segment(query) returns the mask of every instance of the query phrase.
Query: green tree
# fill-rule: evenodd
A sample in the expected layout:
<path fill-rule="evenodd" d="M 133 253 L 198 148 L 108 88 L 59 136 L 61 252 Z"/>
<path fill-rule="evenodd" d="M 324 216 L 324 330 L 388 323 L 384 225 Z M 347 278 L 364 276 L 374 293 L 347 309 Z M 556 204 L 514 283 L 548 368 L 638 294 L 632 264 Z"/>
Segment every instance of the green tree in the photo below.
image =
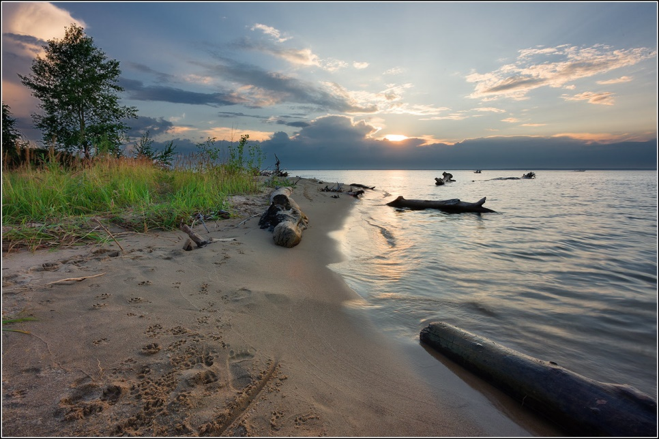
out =
<path fill-rule="evenodd" d="M 21 145 L 22 137 L 15 127 L 15 120 L 11 116 L 10 107 L 3 102 L 2 105 L 2 158 L 13 164 L 18 160 L 19 152 L 19 148 Z"/>
<path fill-rule="evenodd" d="M 32 90 L 32 95 L 40 100 L 39 106 L 43 114 L 32 114 L 36 127 L 42 130 L 44 144 L 54 144 L 56 148 L 72 153 L 81 152 L 87 159 L 93 153 L 93 145 L 102 141 L 110 143 L 112 149 L 118 149 L 128 127 L 122 120 L 137 117 L 137 108 L 119 105 L 117 93 L 124 90 L 117 84 L 120 74 L 119 61 L 108 59 L 103 51 L 94 46 L 93 39 L 85 34 L 83 28 L 73 24 L 65 30 L 65 35 L 62 40 L 50 39 L 44 47 L 46 53 L 44 58 L 39 56 L 33 61 L 31 69 L 32 74 L 27 76 L 18 75 L 23 84 Z"/>
<path fill-rule="evenodd" d="M 154 140 L 150 138 L 150 134 L 148 130 L 135 144 L 133 152 L 136 158 L 146 158 L 156 162 L 164 167 L 169 167 L 174 157 L 176 147 L 173 141 L 171 141 L 165 145 L 164 149 L 160 151 L 153 149 Z"/>

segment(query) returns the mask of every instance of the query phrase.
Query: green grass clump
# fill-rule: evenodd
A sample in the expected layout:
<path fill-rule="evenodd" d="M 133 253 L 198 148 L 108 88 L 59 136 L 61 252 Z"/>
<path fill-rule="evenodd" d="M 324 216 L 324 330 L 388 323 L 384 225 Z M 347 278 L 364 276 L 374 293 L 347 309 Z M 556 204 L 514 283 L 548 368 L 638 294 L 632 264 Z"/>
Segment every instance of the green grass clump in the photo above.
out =
<path fill-rule="evenodd" d="M 26 334 L 31 334 L 27 331 L 25 331 L 12 328 L 5 327 L 5 325 L 29 321 L 35 321 L 38 319 L 30 317 L 20 318 L 4 318 L 3 316 L 2 323 L 2 331 L 15 332 L 25 333 Z"/>
<path fill-rule="evenodd" d="M 92 240 L 103 241 L 103 231 L 93 231 L 92 218 L 108 219 L 124 227 L 142 232 L 153 229 L 168 230 L 178 228 L 181 221 L 188 222 L 191 216 L 201 213 L 212 218 L 217 212 L 228 208 L 227 200 L 230 195 L 257 193 L 261 187 L 252 170 L 219 165 L 196 167 L 188 164 L 166 169 L 146 159 L 100 157 L 88 163 L 66 168 L 51 160 L 42 167 L 27 166 L 13 170 L 4 170 L 2 177 L 2 197 L 3 249 L 26 245 L 36 248 L 46 245 L 69 244 Z"/>

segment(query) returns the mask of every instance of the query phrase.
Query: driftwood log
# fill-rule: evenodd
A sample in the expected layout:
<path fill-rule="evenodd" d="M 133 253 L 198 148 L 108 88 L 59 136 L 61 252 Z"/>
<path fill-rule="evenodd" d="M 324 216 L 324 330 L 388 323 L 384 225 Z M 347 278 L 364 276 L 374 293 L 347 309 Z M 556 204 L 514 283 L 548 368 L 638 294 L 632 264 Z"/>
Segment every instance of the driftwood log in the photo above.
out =
<path fill-rule="evenodd" d="M 631 436 L 644 436 L 657 437 L 657 405 L 655 400 L 631 386 L 598 382 L 566 369 L 553 362 L 536 359 L 443 322 L 430 324 L 420 332 L 420 340 L 431 347 L 502 389 L 523 404 L 545 416 L 573 435 L 626 437 Z"/>
<path fill-rule="evenodd" d="M 259 221 L 259 225 L 262 229 L 269 228 L 273 233 L 273 237 L 275 244 L 289 248 L 296 246 L 301 241 L 302 235 L 302 231 L 308 226 L 308 218 L 301 210 L 295 201 L 290 196 L 293 190 L 289 187 L 283 187 L 277 189 L 271 193 L 270 198 L 271 204 L 261 217 Z"/>
<path fill-rule="evenodd" d="M 458 199 L 442 200 L 438 201 L 426 200 L 408 200 L 401 196 L 400 196 L 393 201 L 386 204 L 389 206 L 400 208 L 408 208 L 412 210 L 435 209 L 453 213 L 466 212 L 494 212 L 493 210 L 483 207 L 486 200 L 486 196 L 474 203 L 461 201 Z"/>
<path fill-rule="evenodd" d="M 188 251 L 193 249 L 190 241 L 194 241 L 196 245 L 200 248 L 206 246 L 211 241 L 206 240 L 200 236 L 195 232 L 187 225 L 183 223 L 180 224 L 180 229 L 188 235 L 189 239 L 185 243 L 183 248 Z"/>

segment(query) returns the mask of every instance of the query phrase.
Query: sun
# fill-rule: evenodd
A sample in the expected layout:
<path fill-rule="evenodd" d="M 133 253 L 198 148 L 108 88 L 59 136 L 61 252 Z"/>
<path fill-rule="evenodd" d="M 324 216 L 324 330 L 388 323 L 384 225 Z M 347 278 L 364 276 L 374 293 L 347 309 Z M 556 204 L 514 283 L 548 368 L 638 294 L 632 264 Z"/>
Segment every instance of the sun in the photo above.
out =
<path fill-rule="evenodd" d="M 408 139 L 408 137 L 404 135 L 394 134 L 390 134 L 385 136 L 385 139 L 390 140 L 388 141 L 396 142 Z"/>

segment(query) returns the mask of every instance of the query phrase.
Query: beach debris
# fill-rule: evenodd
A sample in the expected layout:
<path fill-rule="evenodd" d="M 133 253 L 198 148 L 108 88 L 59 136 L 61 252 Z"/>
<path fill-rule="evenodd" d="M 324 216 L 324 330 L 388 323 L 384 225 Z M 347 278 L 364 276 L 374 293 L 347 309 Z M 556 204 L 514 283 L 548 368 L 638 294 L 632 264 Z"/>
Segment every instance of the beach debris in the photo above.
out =
<path fill-rule="evenodd" d="M 453 175 L 449 173 L 445 172 L 442 173 L 443 177 L 441 178 L 435 178 L 435 184 L 438 186 L 444 185 L 444 184 L 449 182 L 453 182 L 457 181 L 453 179 Z"/>
<path fill-rule="evenodd" d="M 522 177 L 500 177 L 491 179 L 485 181 L 502 180 L 512 180 L 531 179 L 535 179 L 537 175 L 533 172 L 529 172 L 522 175 Z"/>
<path fill-rule="evenodd" d="M 209 241 L 204 239 L 192 230 L 187 224 L 181 223 L 179 228 L 189 236 L 189 240 L 185 243 L 183 249 L 187 251 L 188 247 L 191 251 L 191 245 L 188 241 L 191 240 L 200 248 L 203 247 L 209 243 Z"/>
<path fill-rule="evenodd" d="M 289 248 L 296 246 L 301 240 L 302 236 L 302 232 L 308 225 L 308 218 L 301 210 L 297 204 L 290 196 L 293 190 L 291 187 L 281 187 L 273 191 L 270 196 L 271 203 L 268 209 L 264 212 L 259 221 L 259 225 L 261 229 L 267 228 L 273 232 L 273 238 L 275 244 Z"/>
<path fill-rule="evenodd" d="M 46 285 L 51 285 L 59 283 L 77 281 L 75 282 L 79 282 L 87 279 L 99 277 L 104 275 L 106 273 L 100 273 L 100 274 L 89 276 L 74 278 L 69 278 L 63 279 L 45 284 Z"/>
<path fill-rule="evenodd" d="M 353 183 L 349 185 L 352 187 L 357 187 L 357 188 L 373 190 L 375 189 L 375 186 L 370 187 L 362 184 L 360 184 Z"/>
<path fill-rule="evenodd" d="M 443 322 L 433 322 L 420 331 L 420 340 L 444 355 L 505 391 L 525 406 L 537 411 L 558 424 L 572 435 L 583 436 L 640 437 L 656 437 L 657 427 L 657 404 L 653 398 L 628 385 L 604 383 L 588 378 L 562 367 L 551 361 L 546 361 L 531 357 L 484 338 Z"/>
<path fill-rule="evenodd" d="M 431 200 L 418 200 L 412 199 L 408 200 L 401 196 L 400 196 L 386 205 L 399 208 L 408 208 L 413 210 L 436 209 L 452 213 L 471 212 L 494 212 L 493 210 L 483 207 L 486 200 L 486 196 L 476 202 L 464 202 L 458 199 L 442 200 L 435 201 Z"/>
<path fill-rule="evenodd" d="M 124 250 L 112 233 L 96 218 L 96 221 L 105 231 L 114 241 L 114 242 L 118 245 L 122 252 L 124 252 Z"/>
<path fill-rule="evenodd" d="M 273 171 L 263 170 L 259 171 L 261 176 L 282 177 L 286 177 L 289 175 L 287 171 L 282 171 L 280 168 L 280 161 L 276 154 L 275 155 L 276 161 L 275 166 L 275 170 Z"/>
<path fill-rule="evenodd" d="M 358 196 L 364 194 L 365 192 L 364 190 L 360 190 L 354 191 L 352 190 L 345 193 L 348 195 L 350 195 L 356 198 L 360 197 Z"/>
<path fill-rule="evenodd" d="M 336 185 L 331 188 L 327 185 L 323 188 L 319 190 L 322 192 L 343 192 L 342 185 L 343 187 L 343 184 L 337 182 Z"/>
<path fill-rule="evenodd" d="M 212 243 L 217 242 L 225 242 L 236 241 L 236 238 L 223 238 L 219 239 L 210 237 L 211 238 L 205 239 L 203 238 L 191 229 L 191 227 L 183 223 L 180 224 L 180 229 L 184 232 L 190 237 L 186 239 L 183 248 L 186 251 L 191 251 L 193 248 L 193 242 L 200 248 Z"/>

